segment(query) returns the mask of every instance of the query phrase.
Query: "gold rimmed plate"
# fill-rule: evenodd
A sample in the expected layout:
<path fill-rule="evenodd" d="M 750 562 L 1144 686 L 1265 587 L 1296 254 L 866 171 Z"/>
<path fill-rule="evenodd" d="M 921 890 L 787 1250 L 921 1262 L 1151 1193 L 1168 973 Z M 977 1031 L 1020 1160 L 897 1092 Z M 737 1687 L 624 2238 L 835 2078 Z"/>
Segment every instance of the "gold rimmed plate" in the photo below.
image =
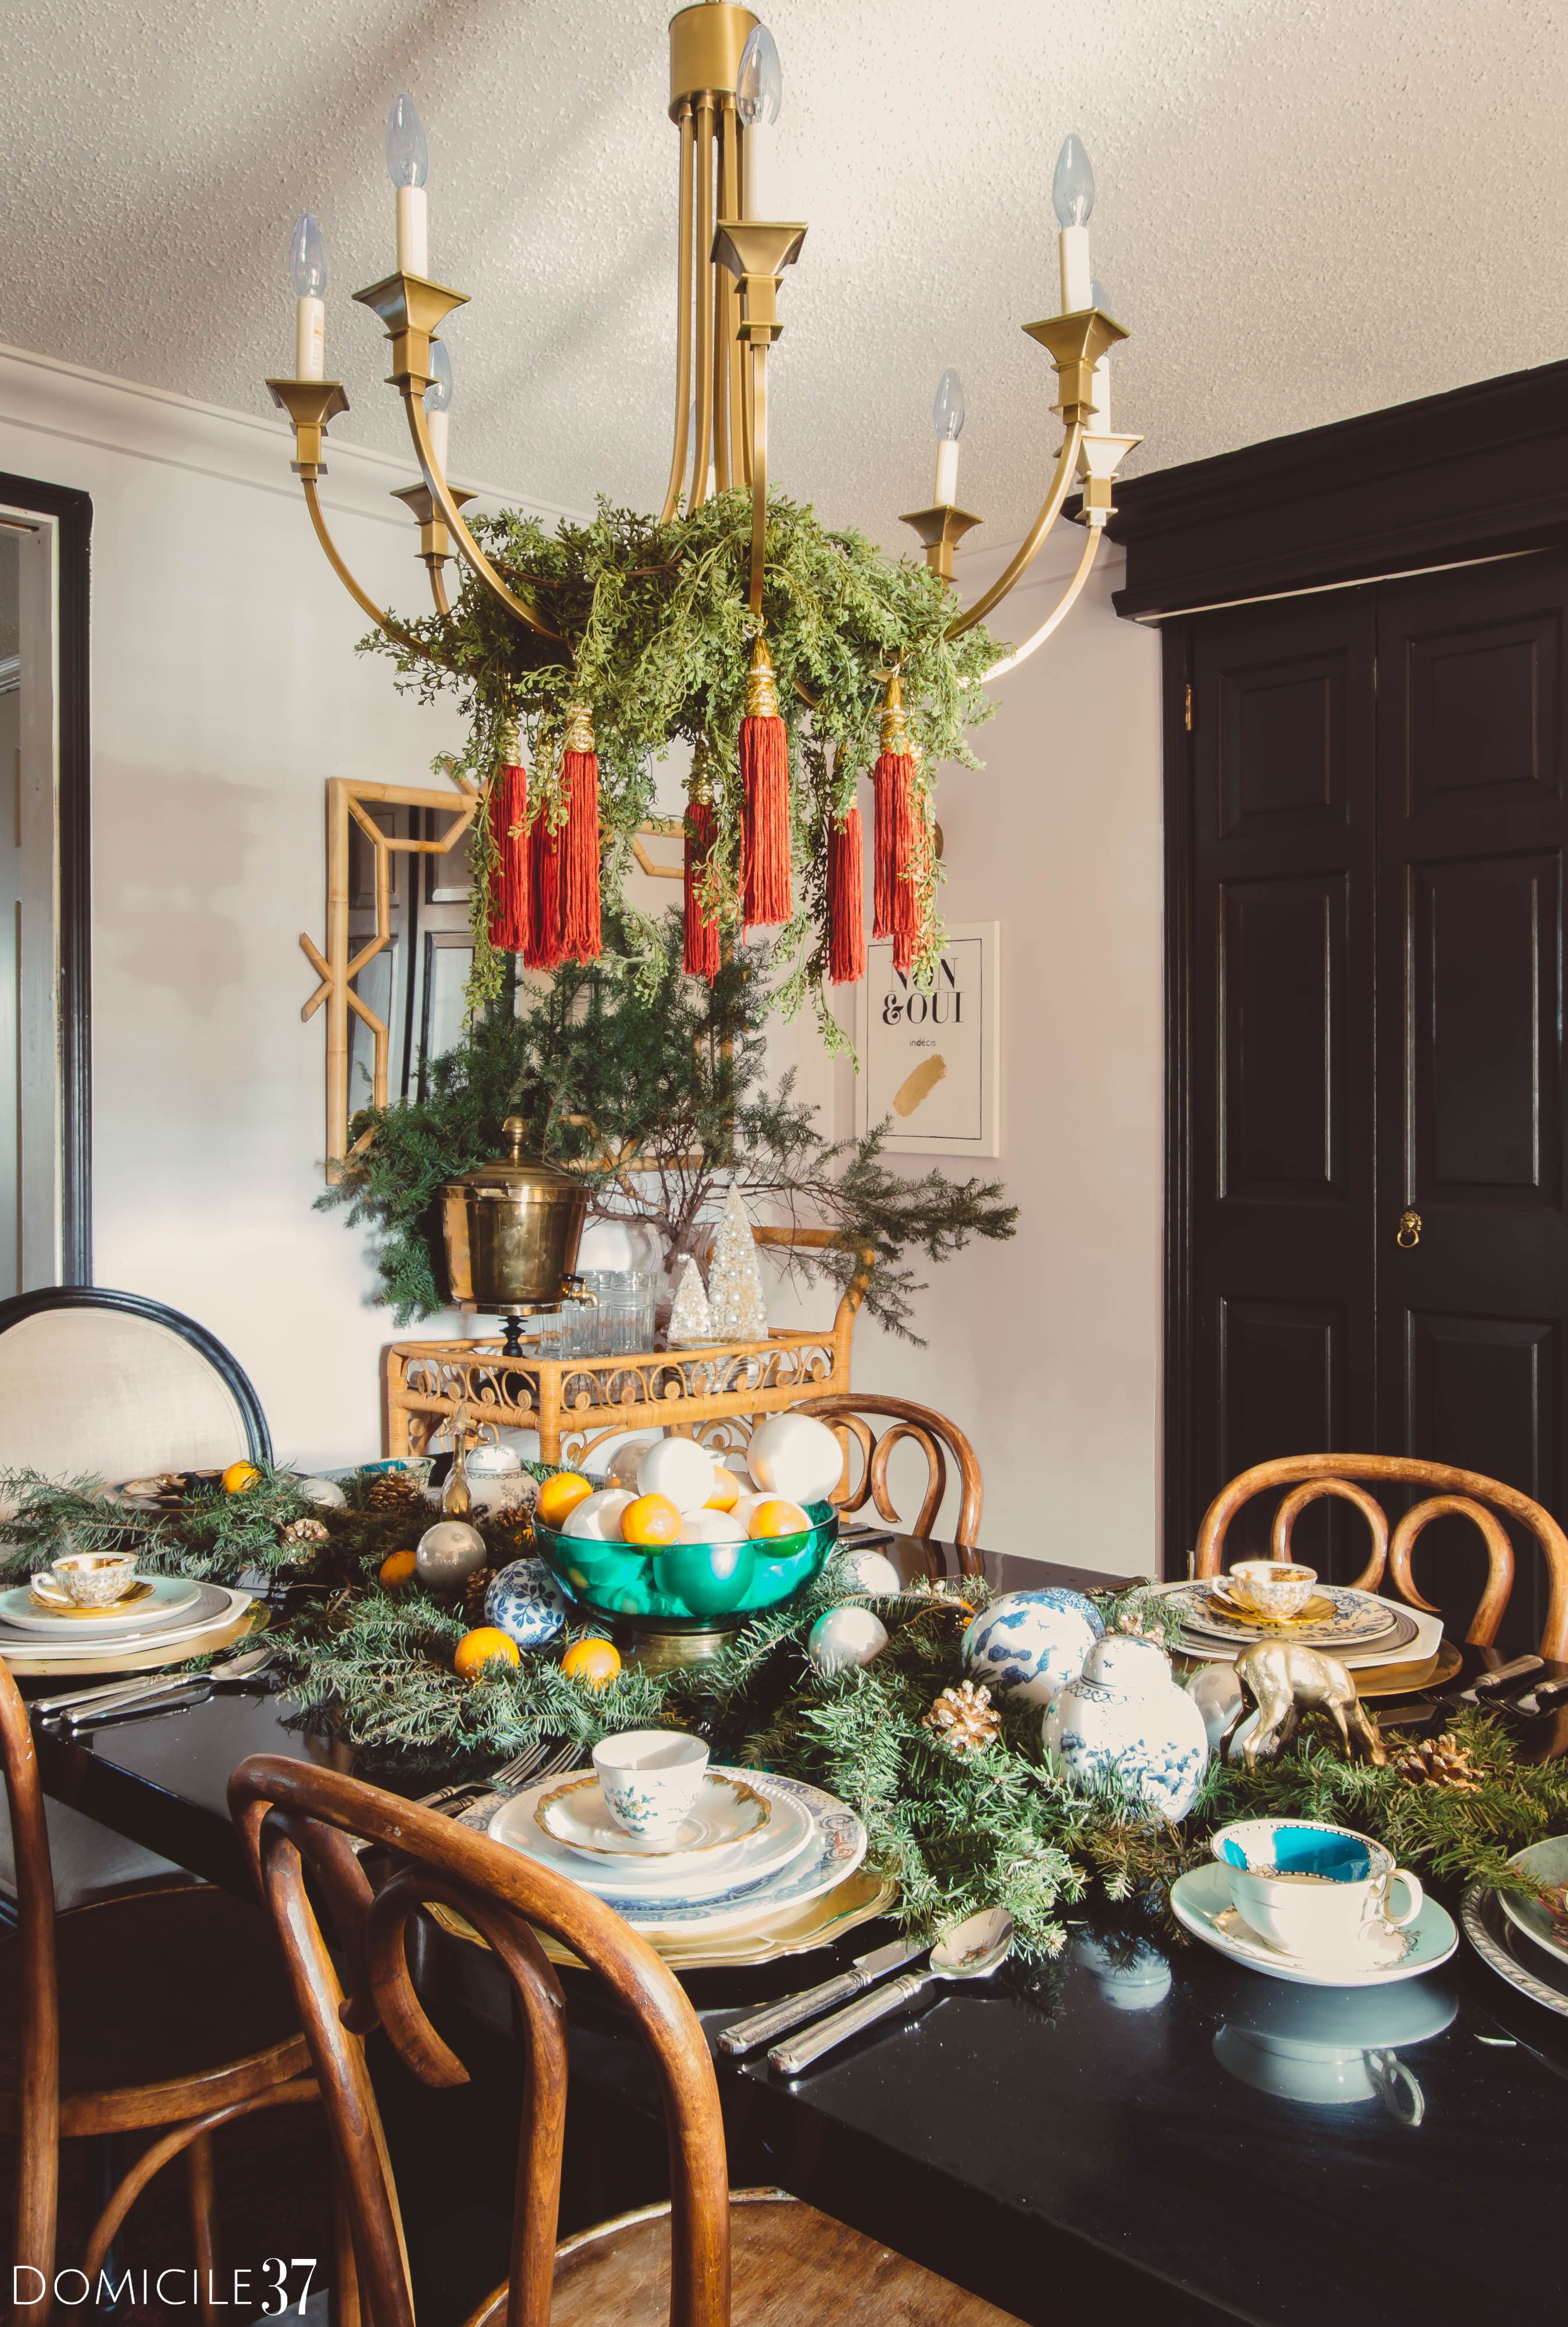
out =
<path fill-rule="evenodd" d="M 535 1821 L 546 1835 L 573 1851 L 605 1857 L 664 1862 L 673 1869 L 684 1861 L 711 1852 L 730 1849 L 756 1836 L 770 1822 L 772 1804 L 742 1778 L 710 1771 L 705 1777 L 691 1815 L 669 1840 L 653 1841 L 630 1835 L 615 1822 L 596 1775 L 574 1776 L 545 1796 L 534 1809 Z"/>
<path fill-rule="evenodd" d="M 1313 1594 L 1295 1614 L 1287 1618 L 1267 1616 L 1249 1607 L 1225 1590 L 1223 1584 L 1217 1584 L 1209 1595 L 1208 1607 L 1212 1613 L 1273 1630 L 1287 1631 L 1332 1620 L 1336 1612 L 1334 1602 L 1320 1593 Z"/>
<path fill-rule="evenodd" d="M 270 1623 L 270 1612 L 265 1603 L 238 1593 L 229 1593 L 229 1613 L 209 1624 L 181 1631 L 175 1640 L 155 1640 L 149 1646 L 135 1635 L 96 1644 L 90 1636 L 79 1645 L 73 1635 L 71 1652 L 41 1638 L 25 1648 L 5 1644 L 0 1653 L 8 1670 L 17 1677 L 86 1677 L 173 1668 L 198 1656 L 208 1656 L 236 1645 Z"/>

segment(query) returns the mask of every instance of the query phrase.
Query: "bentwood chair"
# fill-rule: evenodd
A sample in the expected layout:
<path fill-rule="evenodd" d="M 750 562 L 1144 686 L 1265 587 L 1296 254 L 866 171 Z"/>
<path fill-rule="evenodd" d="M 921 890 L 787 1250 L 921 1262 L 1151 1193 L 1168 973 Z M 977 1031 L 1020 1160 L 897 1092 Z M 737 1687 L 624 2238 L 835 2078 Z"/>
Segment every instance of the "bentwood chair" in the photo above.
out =
<path fill-rule="evenodd" d="M 229 1799 L 280 1936 L 323 2098 L 358 2262 L 359 2299 L 373 2327 L 413 2327 L 414 2314 L 398 2206 L 362 2040 L 378 2025 L 414 2074 L 434 2088 L 464 2084 L 469 2072 L 426 2018 L 409 1976 L 405 1944 L 409 1920 L 427 1902 L 454 1908 L 484 1938 L 511 1985 L 527 2048 L 508 2279 L 473 2312 L 467 2326 L 589 2327 L 1018 2327 L 1008 2315 L 779 2191 L 730 2191 L 716 2076 L 698 2019 L 673 1973 L 635 1932 L 598 1897 L 501 1846 L 342 1774 L 262 1754 L 242 1762 L 230 1780 Z M 555 1936 L 602 1980 L 636 2023 L 657 2071 L 667 2123 L 673 2198 L 556 2242 L 567 2082 L 566 2005 L 559 1983 L 530 1925 Z M 392 1872 L 373 1897 L 352 1841 L 368 1837 L 391 1852 Z M 328 1904 L 334 1927 L 336 1964 L 315 1918 L 312 1891 Z"/>
<path fill-rule="evenodd" d="M 1514 1548 L 1499 1511 L 1533 1535 L 1546 1562 L 1550 1593 L 1538 1652 L 1550 1661 L 1568 1661 L 1568 1537 L 1553 1517 L 1529 1497 L 1488 1476 L 1414 1457 L 1324 1453 L 1280 1458 L 1254 1466 L 1230 1481 L 1213 1500 L 1199 1528 L 1193 1571 L 1199 1577 L 1218 1575 L 1225 1565 L 1227 1531 L 1238 1511 L 1254 1497 L 1287 1486 L 1273 1518 L 1272 1556 L 1289 1560 L 1294 1526 L 1302 1511 L 1325 1497 L 1343 1500 L 1360 1511 L 1369 1528 L 1372 1550 L 1354 1588 L 1374 1592 L 1386 1573 L 1405 1600 L 1430 1613 L 1441 1612 L 1416 1589 L 1411 1558 L 1419 1537 L 1433 1520 L 1458 1514 L 1472 1521 L 1488 1552 L 1488 1579 L 1466 1636 L 1472 1644 L 1489 1648 L 1494 1641 L 1514 1584 Z M 1404 1513 L 1391 1532 L 1380 1503 L 1358 1481 L 1413 1484 L 1438 1491 Z"/>
<path fill-rule="evenodd" d="M 247 1377 L 224 1345 L 195 1321 L 145 1297 L 102 1287 L 54 1287 L 0 1301 L 0 1471 L 29 1470 L 59 1481 L 91 1474 L 110 1482 L 165 1472 L 222 1467 L 238 1458 L 271 1461 L 270 1443 L 262 1406 Z M 57 1907 L 63 1909 L 179 1876 L 174 1866 L 61 1803 L 46 1804 Z M 0 1814 L 0 1894 L 15 1897 L 16 1879 L 9 1835 Z"/>
<path fill-rule="evenodd" d="M 919 1513 L 907 1532 L 922 1538 L 931 1536 L 947 1491 L 949 1457 L 958 1472 L 959 1502 L 951 1538 L 959 1547 L 964 1572 L 972 1572 L 983 1504 L 983 1482 L 979 1463 L 968 1438 L 954 1423 L 932 1409 L 910 1400 L 853 1391 L 808 1397 L 789 1410 L 817 1416 L 834 1429 L 846 1453 L 845 1477 L 833 1499 L 841 1514 L 857 1513 L 870 1501 L 880 1517 L 891 1527 L 904 1526 L 892 1504 L 888 1474 L 890 1459 L 900 1444 L 910 1444 L 926 1459 L 925 1488 Z M 852 1479 L 851 1443 L 859 1450 L 859 1481 Z M 875 1430 L 867 1416 L 890 1417 L 891 1425 Z"/>
<path fill-rule="evenodd" d="M 18 1888 L 16 1932 L 0 1942 L 0 2128 L 13 2138 L 18 2156 L 13 2262 L 36 2273 L 44 2294 L 31 2303 L 33 2278 L 16 2279 L 15 2315 L 32 2325 L 48 2318 L 56 2250 L 60 2144 L 64 2139 L 145 2130 L 151 2137 L 100 2214 L 80 2266 L 91 2284 L 134 2201 L 164 2163 L 184 2154 L 203 2320 L 217 2320 L 209 2297 L 215 2258 L 211 2135 L 217 2127 L 263 2108 L 315 2098 L 309 2057 L 266 1919 L 217 1887 L 165 1888 L 117 1897 L 56 1915 L 42 1794 L 26 1708 L 8 1671 L 0 1665 L 0 1752 L 14 1840 Z"/>

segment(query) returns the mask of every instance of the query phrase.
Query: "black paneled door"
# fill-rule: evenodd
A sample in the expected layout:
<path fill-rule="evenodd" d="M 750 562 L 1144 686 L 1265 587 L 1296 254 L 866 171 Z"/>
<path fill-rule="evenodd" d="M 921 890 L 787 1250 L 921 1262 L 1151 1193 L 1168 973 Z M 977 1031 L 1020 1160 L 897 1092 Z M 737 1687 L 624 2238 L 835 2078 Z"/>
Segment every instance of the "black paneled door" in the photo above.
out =
<path fill-rule="evenodd" d="M 1199 617 L 1189 628 L 1185 668 L 1191 693 L 1190 827 L 1177 837 L 1172 902 L 1185 911 L 1186 1167 L 1188 1283 L 1174 1286 L 1191 1377 L 1173 1401 L 1174 1513 L 1189 1544 L 1204 1505 L 1227 1477 L 1267 1456 L 1330 1448 L 1414 1453 L 1489 1472 L 1562 1510 L 1568 1366 L 1562 1005 L 1565 560 L 1553 554 Z M 1423 1547 L 1436 1596 L 1461 1606 L 1480 1569 L 1459 1521 Z M 1343 1519 L 1324 1510 L 1302 1545 L 1335 1574 L 1361 1555 Z M 1534 1622 L 1534 1576 L 1526 1562 L 1515 1628 Z"/>

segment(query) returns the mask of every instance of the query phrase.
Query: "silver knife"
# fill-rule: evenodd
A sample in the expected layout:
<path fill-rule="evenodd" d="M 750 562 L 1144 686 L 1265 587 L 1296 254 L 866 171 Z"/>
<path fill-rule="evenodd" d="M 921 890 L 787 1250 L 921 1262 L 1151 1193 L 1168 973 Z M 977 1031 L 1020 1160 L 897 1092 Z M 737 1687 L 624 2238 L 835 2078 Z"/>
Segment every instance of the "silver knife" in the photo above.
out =
<path fill-rule="evenodd" d="M 246 1651 L 226 1659 L 204 1674 L 150 1675 L 146 1673 L 135 1674 L 116 1682 L 32 1701 L 29 1707 L 31 1714 L 42 1715 L 144 1696 L 178 1685 L 219 1678 L 239 1678 L 255 1675 L 273 1660 L 275 1651 L 271 1647 Z"/>
<path fill-rule="evenodd" d="M 259 1673 L 274 1660 L 275 1650 L 269 1648 L 246 1651 L 225 1659 L 204 1672 L 178 1672 L 141 1681 L 134 1687 L 122 1688 L 111 1698 L 90 1704 L 80 1700 L 66 1709 L 65 1718 L 70 1727 L 82 1727 L 160 1700 L 192 1687 L 208 1691 L 219 1681 L 245 1678 Z"/>
<path fill-rule="evenodd" d="M 797 1993 L 758 2013 L 733 2023 L 720 2033 L 719 2047 L 730 2054 L 741 2054 L 765 2043 L 834 2005 L 855 1996 L 883 1976 L 904 1966 L 929 1949 L 929 1939 L 896 1939 L 854 1958 L 853 1967 L 807 1991 Z"/>

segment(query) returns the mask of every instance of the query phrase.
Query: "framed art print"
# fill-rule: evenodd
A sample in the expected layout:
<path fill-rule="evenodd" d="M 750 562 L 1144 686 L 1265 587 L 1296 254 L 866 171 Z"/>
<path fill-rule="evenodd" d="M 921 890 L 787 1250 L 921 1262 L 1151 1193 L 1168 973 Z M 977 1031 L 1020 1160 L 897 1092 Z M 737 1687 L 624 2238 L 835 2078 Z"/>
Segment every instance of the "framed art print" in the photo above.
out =
<path fill-rule="evenodd" d="M 927 990 L 893 967 L 891 939 L 868 941 L 866 977 L 856 990 L 856 1126 L 859 1135 L 885 1120 L 887 1154 L 966 1154 L 992 1159 L 1000 1154 L 1000 924 L 993 921 L 949 924 L 934 986 Z"/>

